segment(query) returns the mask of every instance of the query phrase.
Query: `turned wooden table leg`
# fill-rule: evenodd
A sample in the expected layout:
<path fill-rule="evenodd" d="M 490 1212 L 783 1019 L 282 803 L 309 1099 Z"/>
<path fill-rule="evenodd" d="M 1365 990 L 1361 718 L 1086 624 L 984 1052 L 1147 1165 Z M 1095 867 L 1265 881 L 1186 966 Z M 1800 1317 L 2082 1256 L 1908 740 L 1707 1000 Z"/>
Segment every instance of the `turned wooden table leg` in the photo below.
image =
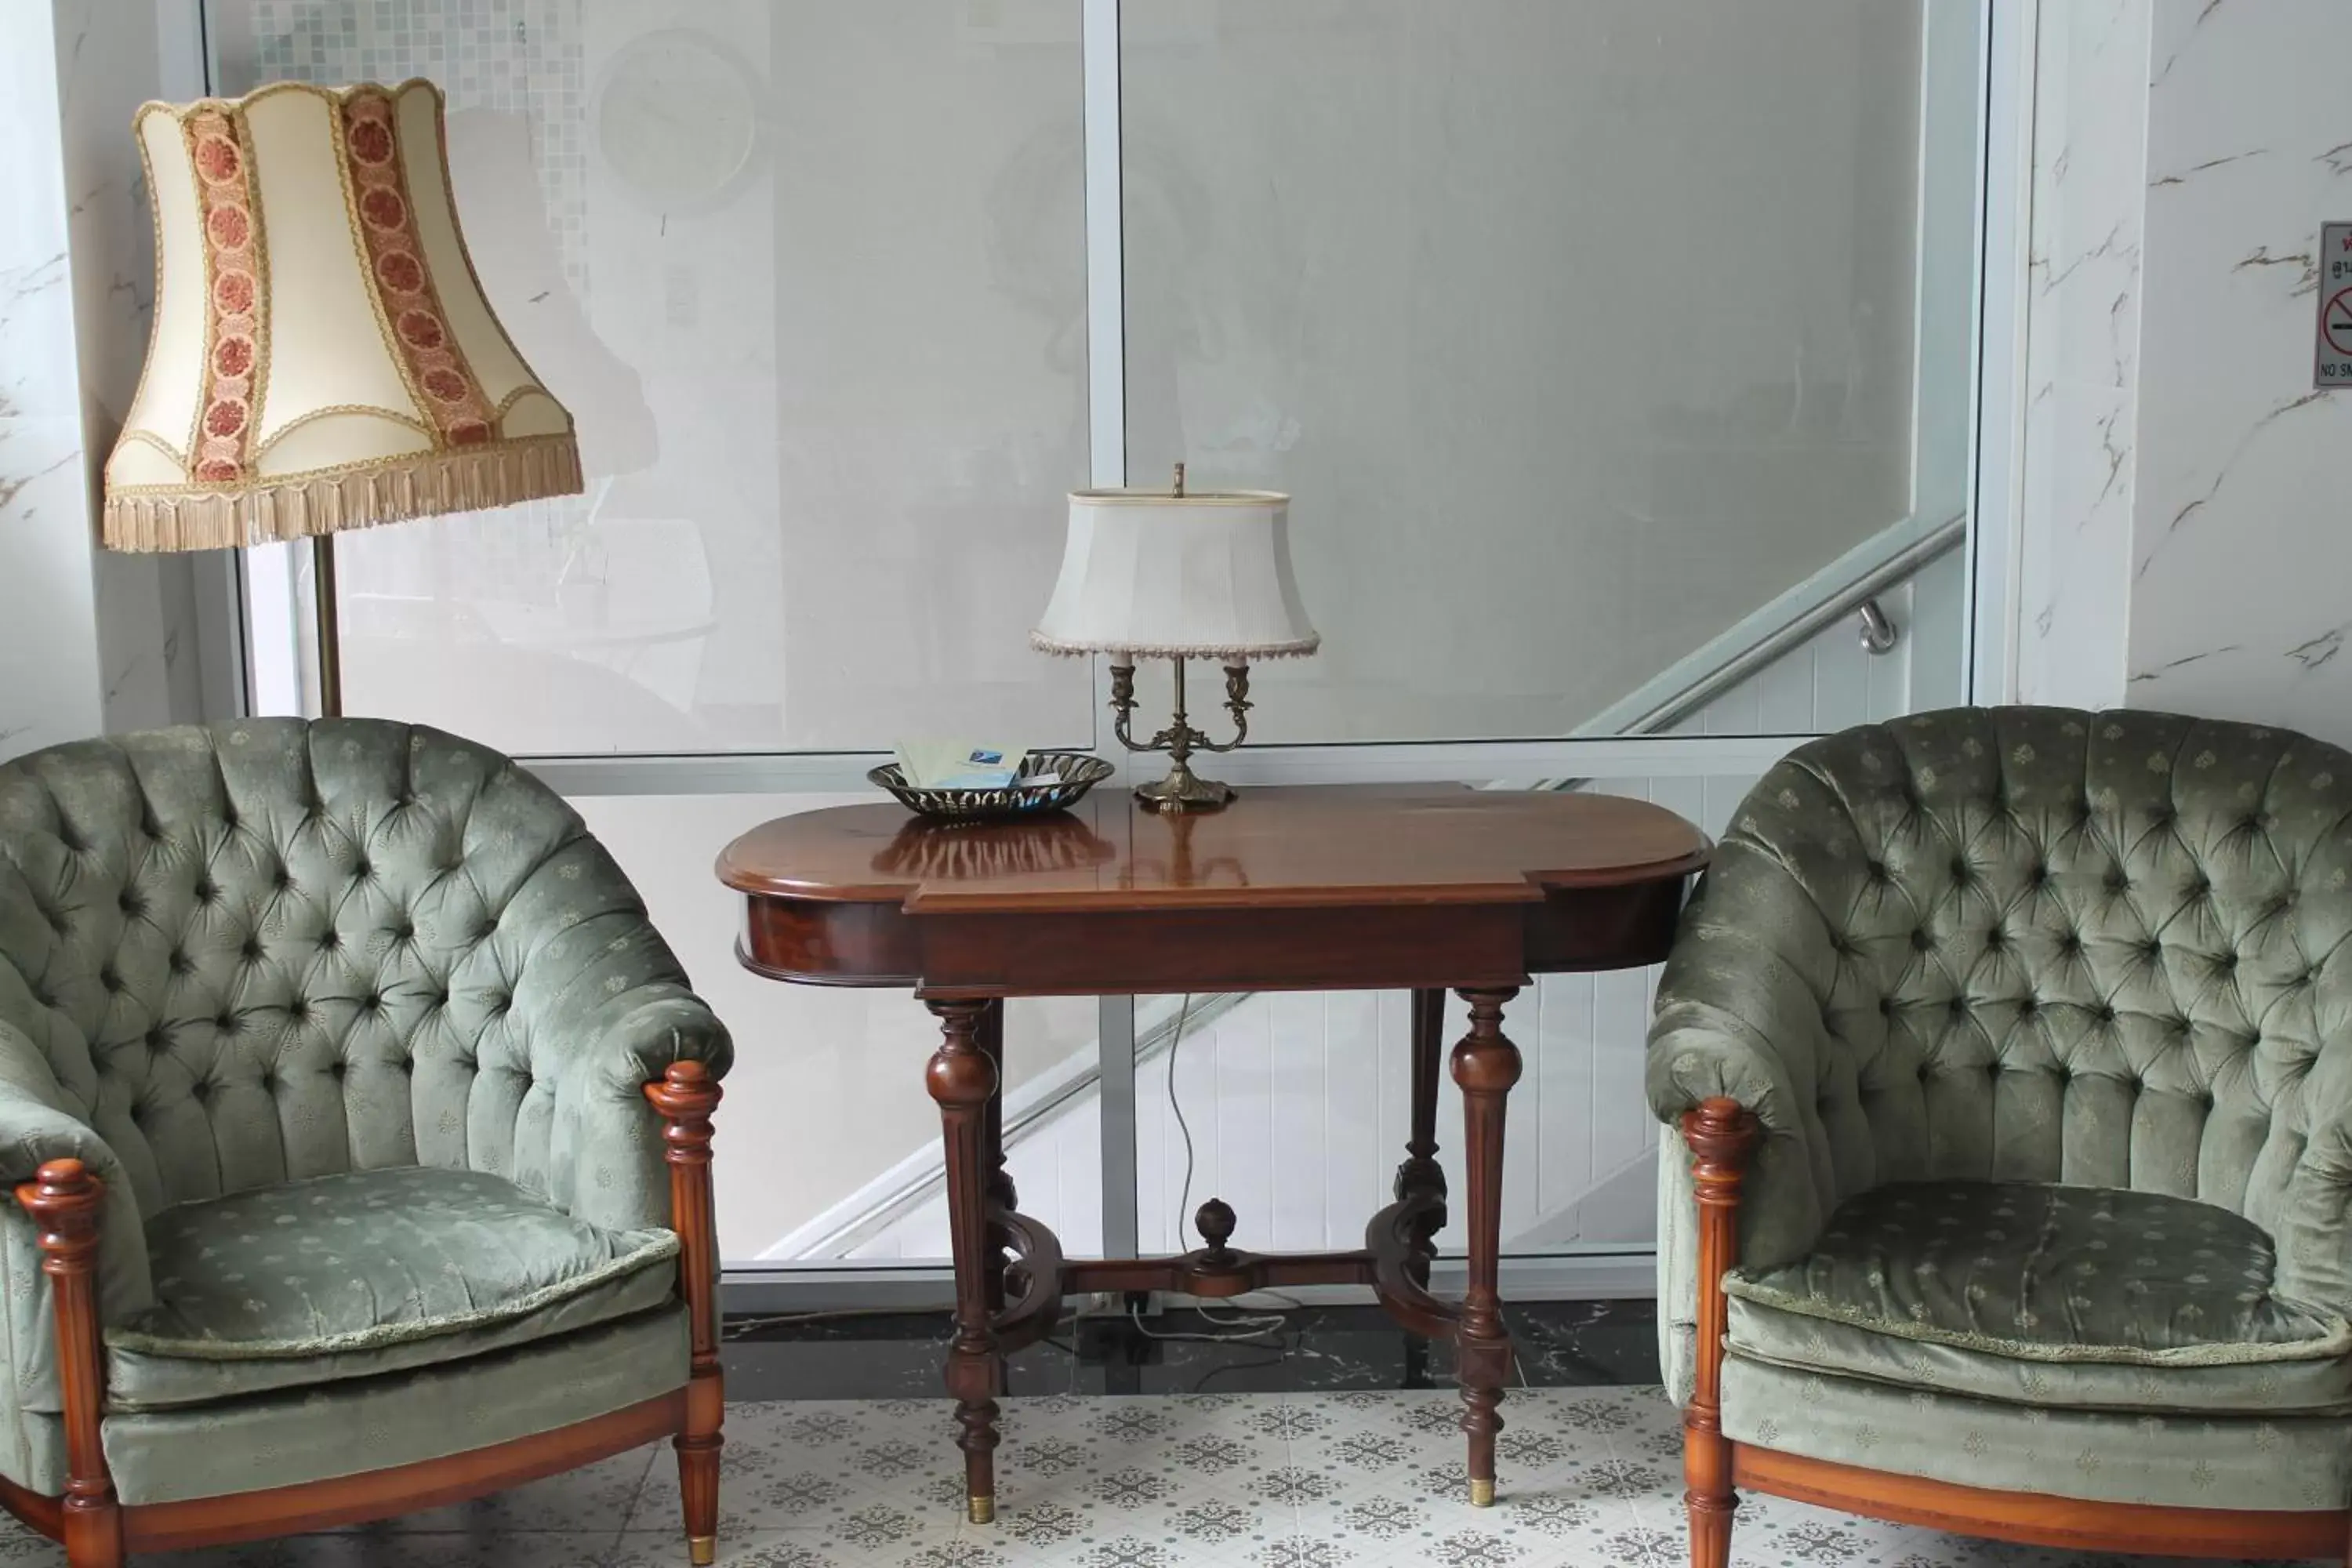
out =
<path fill-rule="evenodd" d="M 989 1104 L 997 1092 L 997 1070 L 978 1037 L 991 1002 L 944 999 L 928 1004 L 941 1022 L 943 1039 L 927 1068 L 927 1085 L 941 1113 L 956 1292 L 955 1328 L 946 1370 L 947 1390 L 958 1401 L 959 1443 L 966 1457 L 969 1518 L 975 1523 L 990 1523 L 994 1516 L 993 1451 L 999 1442 L 997 1396 L 1003 1388 L 1003 1366 L 994 1336 L 990 1308 L 991 1247 L 987 1212 L 991 1171 L 986 1133 Z"/>
<path fill-rule="evenodd" d="M 1721 1424 L 1720 1381 L 1727 1319 L 1722 1279 L 1737 1259 L 1737 1211 L 1744 1172 L 1760 1134 L 1756 1119 L 1731 1099 L 1717 1096 L 1686 1112 L 1680 1122 L 1683 1138 L 1692 1152 L 1699 1227 L 1696 1361 L 1693 1395 L 1685 1414 L 1685 1467 L 1692 1568 L 1727 1568 L 1737 1498 L 1732 1482 L 1732 1444 L 1724 1436 Z"/>
<path fill-rule="evenodd" d="M 54 1296 L 68 1477 L 61 1513 L 61 1537 L 69 1568 L 120 1568 L 124 1560 L 121 1519 L 101 1441 L 104 1393 L 96 1270 L 103 1185 L 78 1159 L 59 1159 L 42 1163 L 34 1181 L 17 1185 L 16 1198 L 39 1226 L 38 1242 Z"/>
<path fill-rule="evenodd" d="M 1461 991 L 1470 1008 L 1470 1030 L 1453 1050 L 1451 1071 L 1465 1098 L 1468 1237 L 1468 1282 L 1457 1326 L 1457 1362 L 1465 1408 L 1462 1425 L 1469 1438 L 1470 1503 L 1482 1508 L 1494 1502 L 1496 1440 L 1504 1425 L 1498 1408 L 1512 1368 L 1512 1347 L 1500 1311 L 1498 1274 L 1506 1097 L 1521 1075 L 1520 1053 L 1501 1030 L 1502 1009 L 1517 989 Z"/>
<path fill-rule="evenodd" d="M 1396 1173 L 1392 1194 L 1399 1200 L 1425 1194 L 1439 1204 L 1415 1229 L 1420 1253 L 1412 1267 L 1412 1279 L 1425 1290 L 1428 1287 L 1430 1264 L 1435 1255 L 1434 1237 L 1446 1221 L 1442 1204 L 1447 1194 L 1445 1177 L 1437 1159 L 1436 1120 L 1440 1069 L 1444 1059 L 1443 1027 L 1444 991 L 1426 989 L 1412 993 L 1411 1130 L 1406 1158 Z"/>
<path fill-rule="evenodd" d="M 723 1092 L 700 1061 L 671 1063 L 663 1079 L 646 1084 L 643 1091 L 667 1122 L 664 1135 L 670 1178 L 673 1227 L 681 1239 L 680 1279 L 690 1323 L 690 1371 L 684 1427 L 675 1438 L 690 1563 L 700 1566 L 715 1561 L 724 1398 L 719 1342 L 718 1255 L 711 1172 L 712 1117 Z"/>
<path fill-rule="evenodd" d="M 1009 1213 L 1017 1209 L 1017 1194 L 1004 1164 L 1003 1121 L 1004 1001 L 989 1000 L 974 1031 L 975 1045 L 988 1060 L 993 1082 L 982 1117 L 982 1158 L 988 1205 Z M 1006 1236 L 1001 1227 L 992 1224 L 988 1227 L 986 1282 L 988 1305 L 992 1314 L 1002 1311 L 1006 1299 Z"/>

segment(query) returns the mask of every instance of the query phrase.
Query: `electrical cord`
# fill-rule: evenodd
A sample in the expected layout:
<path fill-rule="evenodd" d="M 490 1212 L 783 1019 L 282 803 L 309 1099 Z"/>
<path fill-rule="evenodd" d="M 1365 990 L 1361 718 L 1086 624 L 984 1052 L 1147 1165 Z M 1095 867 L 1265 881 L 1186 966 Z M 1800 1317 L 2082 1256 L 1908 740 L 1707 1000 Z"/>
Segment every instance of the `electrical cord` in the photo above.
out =
<path fill-rule="evenodd" d="M 1203 1322 L 1230 1331 L 1213 1333 L 1156 1331 L 1144 1323 L 1140 1304 L 1130 1305 L 1129 1315 L 1135 1330 L 1145 1338 L 1160 1342 L 1216 1343 L 1265 1341 L 1288 1328 L 1288 1320 L 1278 1313 L 1243 1313 L 1222 1317 L 1202 1307 L 1195 1310 Z M 1176 1074 L 1193 998 L 1191 993 L 1184 994 L 1168 1052 L 1167 1092 L 1169 1104 L 1184 1148 L 1184 1170 L 1175 1217 L 1175 1233 L 1180 1241 L 1190 1216 L 1190 1194 L 1195 1173 L 1196 1153 L 1193 1139 L 1177 1089 Z"/>

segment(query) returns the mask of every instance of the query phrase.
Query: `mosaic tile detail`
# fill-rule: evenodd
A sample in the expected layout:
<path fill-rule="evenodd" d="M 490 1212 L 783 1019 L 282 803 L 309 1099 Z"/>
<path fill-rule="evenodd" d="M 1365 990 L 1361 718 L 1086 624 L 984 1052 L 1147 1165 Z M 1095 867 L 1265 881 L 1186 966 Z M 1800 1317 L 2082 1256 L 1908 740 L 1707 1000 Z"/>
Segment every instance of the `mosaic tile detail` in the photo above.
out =
<path fill-rule="evenodd" d="M 963 1521 L 961 1463 L 944 1400 L 740 1404 L 730 1408 L 722 1479 L 719 1568 L 1681 1568 L 1688 1561 L 1677 1466 L 1664 1458 L 1679 1422 L 1655 1387 L 1515 1391 L 1503 1407 L 1527 1458 L 1506 1461 L 1497 1507 L 1474 1511 L 1462 1500 L 1458 1434 L 1443 1419 L 1460 1408 L 1452 1391 L 1006 1400 L 998 1522 L 976 1528 Z M 675 1568 L 683 1562 L 673 1456 L 658 1446 L 481 1501 L 354 1531 L 246 1548 L 140 1559 L 142 1568 L 398 1568 L 499 1563 L 500 1568 Z M 1756 1497 L 1742 1502 L 1733 1556 L 1739 1568 L 2131 1568 L 2135 1560 L 1993 1545 Z M 62 1563 L 55 1549 L 10 1525 L 0 1530 L 0 1563 Z"/>

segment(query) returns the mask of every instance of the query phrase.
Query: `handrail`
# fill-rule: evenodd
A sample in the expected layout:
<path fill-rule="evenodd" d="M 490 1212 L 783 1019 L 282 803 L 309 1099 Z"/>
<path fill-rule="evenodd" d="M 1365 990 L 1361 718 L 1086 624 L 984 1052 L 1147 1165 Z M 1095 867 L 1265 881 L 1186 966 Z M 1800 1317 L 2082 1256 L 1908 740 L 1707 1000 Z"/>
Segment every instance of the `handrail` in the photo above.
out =
<path fill-rule="evenodd" d="M 1959 545 L 1967 536 L 1967 516 L 1963 514 L 1952 518 L 1771 631 L 1624 724 L 1616 733 L 1626 735 L 1654 734 L 1668 727 L 1811 638 L 1824 627 L 1855 611 Z"/>

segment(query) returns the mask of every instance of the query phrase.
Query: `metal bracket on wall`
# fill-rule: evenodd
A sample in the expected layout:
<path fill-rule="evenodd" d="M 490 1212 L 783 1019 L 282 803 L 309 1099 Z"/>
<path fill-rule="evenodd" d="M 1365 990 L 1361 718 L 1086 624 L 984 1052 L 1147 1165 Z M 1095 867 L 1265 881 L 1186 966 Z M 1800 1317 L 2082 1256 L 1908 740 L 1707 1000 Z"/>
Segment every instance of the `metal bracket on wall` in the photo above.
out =
<path fill-rule="evenodd" d="M 1900 632 L 1874 597 L 1864 601 L 1857 607 L 1860 644 L 1867 653 L 1876 657 L 1891 652 L 1899 643 Z"/>

